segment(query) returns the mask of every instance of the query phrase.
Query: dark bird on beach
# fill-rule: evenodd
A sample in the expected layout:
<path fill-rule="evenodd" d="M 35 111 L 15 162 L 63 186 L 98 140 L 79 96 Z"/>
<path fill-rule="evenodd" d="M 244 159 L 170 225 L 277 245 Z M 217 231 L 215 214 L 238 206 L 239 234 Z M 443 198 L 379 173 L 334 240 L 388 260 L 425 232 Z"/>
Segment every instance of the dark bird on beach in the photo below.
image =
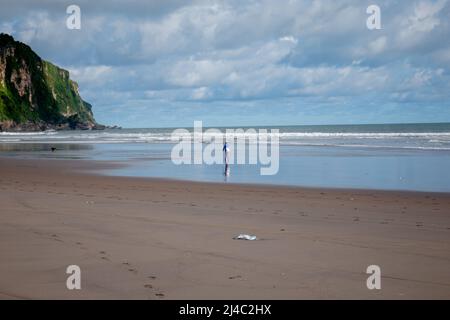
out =
<path fill-rule="evenodd" d="M 53 152 L 57 149 L 55 147 L 51 147 L 51 151 Z"/>

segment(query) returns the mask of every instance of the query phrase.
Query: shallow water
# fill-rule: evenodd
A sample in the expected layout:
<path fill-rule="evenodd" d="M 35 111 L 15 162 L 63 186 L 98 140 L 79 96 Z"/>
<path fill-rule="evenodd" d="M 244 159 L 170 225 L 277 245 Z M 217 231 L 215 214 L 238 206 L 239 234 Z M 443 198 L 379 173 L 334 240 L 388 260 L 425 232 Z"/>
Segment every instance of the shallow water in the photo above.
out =
<path fill-rule="evenodd" d="M 170 159 L 170 153 L 174 144 L 166 143 L 96 143 L 92 144 L 60 143 L 56 145 L 57 151 L 51 152 L 49 148 L 55 144 L 41 143 L 0 143 L 0 155 L 15 158 L 23 158 L 108 160 L 125 164 L 125 166 L 114 169 L 100 170 L 101 174 L 109 175 L 151 177 L 233 183 L 255 183 L 319 187 L 380 189 L 387 190 L 406 190 L 450 192 L 450 150 L 429 150 L 419 149 L 354 147 L 280 145 L 280 167 L 277 175 L 261 176 L 259 165 L 230 165 L 229 176 L 224 176 L 224 165 L 174 165 Z"/>

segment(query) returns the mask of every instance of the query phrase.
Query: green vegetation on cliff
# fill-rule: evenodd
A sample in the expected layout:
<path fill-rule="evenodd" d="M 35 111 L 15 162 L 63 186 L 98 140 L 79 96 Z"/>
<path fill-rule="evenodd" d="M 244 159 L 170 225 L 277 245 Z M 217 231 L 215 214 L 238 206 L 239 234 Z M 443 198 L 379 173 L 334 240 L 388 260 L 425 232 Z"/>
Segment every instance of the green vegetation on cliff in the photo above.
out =
<path fill-rule="evenodd" d="M 101 128 L 95 123 L 90 104 L 82 100 L 79 94 L 77 83 L 69 79 L 69 72 L 41 59 L 29 46 L 17 41 L 7 34 L 0 34 L 0 130 L 40 130 L 52 128 L 57 129 L 82 129 Z"/>

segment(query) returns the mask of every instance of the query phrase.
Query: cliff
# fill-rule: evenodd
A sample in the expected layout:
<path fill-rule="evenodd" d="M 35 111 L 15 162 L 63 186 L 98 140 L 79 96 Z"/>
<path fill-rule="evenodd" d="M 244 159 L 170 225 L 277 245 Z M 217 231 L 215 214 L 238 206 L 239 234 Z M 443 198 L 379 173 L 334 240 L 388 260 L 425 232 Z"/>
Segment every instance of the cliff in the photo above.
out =
<path fill-rule="evenodd" d="M 94 119 L 90 104 L 84 101 L 80 96 L 77 83 L 71 80 L 68 71 L 40 58 L 30 47 L 23 43 L 14 40 L 10 35 L 0 33 L 0 131 L 32 131 L 52 129 L 101 129 L 105 126 L 98 125 Z"/>

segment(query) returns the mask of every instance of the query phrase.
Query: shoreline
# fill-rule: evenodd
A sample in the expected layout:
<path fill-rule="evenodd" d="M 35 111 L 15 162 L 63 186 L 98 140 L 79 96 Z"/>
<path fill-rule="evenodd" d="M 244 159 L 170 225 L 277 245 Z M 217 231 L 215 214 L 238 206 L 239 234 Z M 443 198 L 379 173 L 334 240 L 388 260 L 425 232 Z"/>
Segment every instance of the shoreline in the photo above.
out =
<path fill-rule="evenodd" d="M 345 299 L 450 299 L 450 193 L 406 191 L 384 191 L 361 189 L 338 189 L 246 184 L 235 184 L 163 179 L 107 176 L 95 174 L 95 170 L 115 163 L 89 160 L 22 160 L 0 157 L 0 200 L 2 204 L 0 230 L 0 299 L 24 298 L 101 299 L 129 298 L 144 299 Z M 65 268 L 71 264 L 79 264 L 82 271 L 82 290 L 67 291 Z M 367 290 L 365 269 L 372 264 L 380 264 L 382 275 L 382 290 Z M 240 241 L 231 239 L 241 233 L 255 234 L 260 241 Z"/>
<path fill-rule="evenodd" d="M 373 192 L 380 193 L 394 193 L 410 195 L 418 194 L 419 196 L 424 194 L 435 195 L 450 195 L 450 191 L 434 191 L 418 190 L 396 189 L 357 188 L 341 187 L 304 186 L 298 185 L 261 183 L 239 182 L 228 181 L 226 182 L 219 182 L 204 180 L 193 180 L 180 178 L 162 177 L 138 176 L 116 175 L 108 174 L 100 172 L 100 170 L 124 168 L 130 165 L 124 161 L 116 160 L 71 159 L 45 159 L 39 158 L 21 159 L 14 157 L 9 157 L 0 155 L 0 165 L 5 161 L 13 159 L 16 162 L 33 162 L 42 163 L 46 162 L 59 163 L 64 163 L 62 167 L 66 168 L 68 164 L 74 165 L 77 169 L 70 168 L 68 173 L 82 175 L 116 178 L 117 179 L 134 179 L 152 182 L 164 182 L 181 183 L 204 184 L 216 186 L 239 186 L 252 188 L 264 188 L 295 189 L 315 191 L 342 192 L 367 193 Z M 55 168 L 61 169 L 60 166 Z M 160 160 L 156 158 L 152 160 Z M 81 165 L 78 163 L 84 163 Z"/>

